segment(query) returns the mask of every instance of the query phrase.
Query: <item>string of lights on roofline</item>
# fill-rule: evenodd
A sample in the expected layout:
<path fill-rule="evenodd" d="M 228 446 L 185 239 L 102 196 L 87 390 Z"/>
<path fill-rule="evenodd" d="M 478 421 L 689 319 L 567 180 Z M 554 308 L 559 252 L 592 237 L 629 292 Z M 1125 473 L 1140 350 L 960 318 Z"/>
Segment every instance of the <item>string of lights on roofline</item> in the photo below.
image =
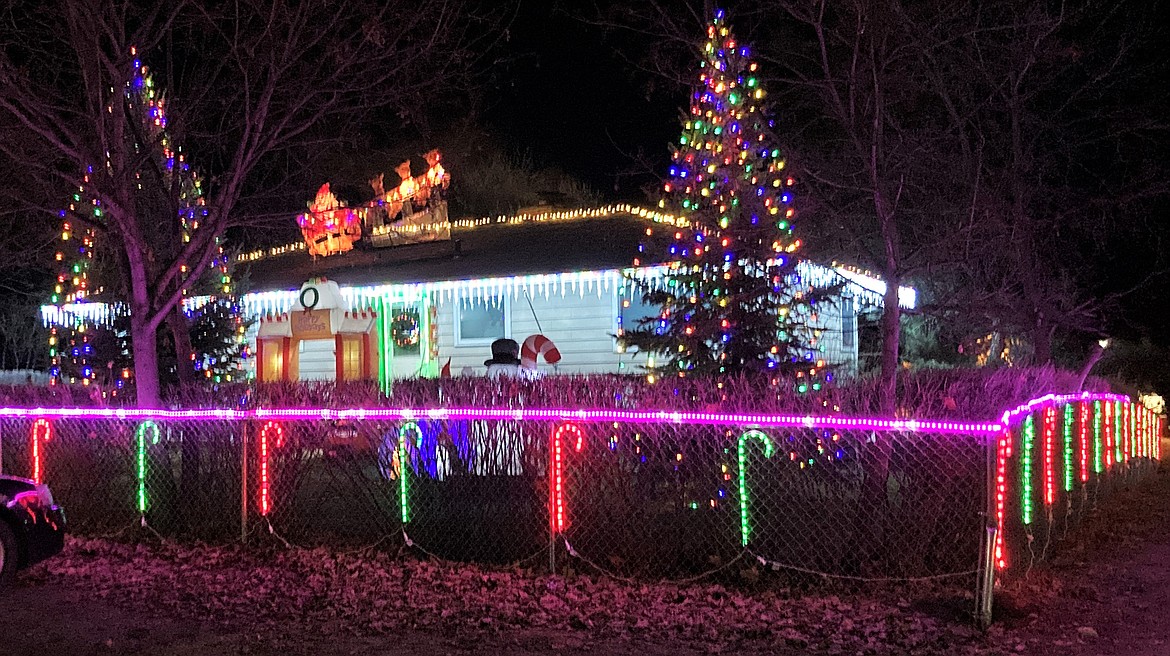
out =
<path fill-rule="evenodd" d="M 425 298 L 441 301 L 467 300 L 480 301 L 503 296 L 516 296 L 526 293 L 543 297 L 592 294 L 598 296 L 616 291 L 631 295 L 630 276 L 646 280 L 651 286 L 661 283 L 664 267 L 647 267 L 639 269 L 610 269 L 491 278 L 341 287 L 341 294 L 351 310 L 368 309 L 378 298 L 389 302 L 416 303 Z M 813 287 L 825 287 L 846 280 L 848 290 L 861 307 L 880 307 L 885 291 L 885 283 L 842 267 L 829 267 L 803 261 L 796 267 L 802 283 Z M 128 311 L 125 305 L 89 302 L 41 306 L 41 318 L 46 326 L 73 325 L 79 322 L 101 326 L 108 325 Z M 292 311 L 299 295 L 299 290 L 278 290 L 247 293 L 239 301 L 249 319 Z M 899 291 L 902 306 L 911 310 L 917 302 L 915 289 L 902 287 Z M 207 295 L 184 299 L 186 311 L 192 312 L 213 299 Z"/>
<path fill-rule="evenodd" d="M 519 214 L 457 219 L 445 224 L 391 225 L 375 227 L 370 233 L 374 236 L 381 236 L 391 232 L 411 234 L 432 232 L 449 225 L 452 229 L 467 230 L 488 226 L 570 221 L 630 215 L 660 223 L 681 227 L 689 225 L 686 219 L 667 213 L 627 204 L 612 204 L 595 208 L 583 208 Z M 303 240 L 288 244 L 241 253 L 236 258 L 241 262 L 254 262 L 304 251 L 308 248 Z M 350 208 L 359 213 L 368 208 Z"/>

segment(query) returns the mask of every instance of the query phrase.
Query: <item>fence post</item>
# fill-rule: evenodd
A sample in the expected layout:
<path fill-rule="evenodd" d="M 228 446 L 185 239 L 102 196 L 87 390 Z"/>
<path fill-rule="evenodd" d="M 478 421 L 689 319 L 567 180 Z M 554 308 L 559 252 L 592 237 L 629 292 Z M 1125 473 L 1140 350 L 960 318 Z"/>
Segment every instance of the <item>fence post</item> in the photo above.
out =
<path fill-rule="evenodd" d="M 248 473 L 247 460 L 248 450 L 247 429 L 248 423 L 246 419 L 241 422 L 241 450 L 240 454 L 241 464 L 241 498 L 240 513 L 241 529 L 240 538 L 242 543 L 246 542 L 247 532 L 248 498 Z"/>
<path fill-rule="evenodd" d="M 975 620 L 979 628 L 985 630 L 990 627 L 992 620 L 995 573 L 995 551 L 998 535 L 996 498 L 997 486 L 997 451 L 1002 434 L 997 432 L 986 440 L 985 457 L 985 504 L 984 511 L 985 527 L 977 571 Z"/>

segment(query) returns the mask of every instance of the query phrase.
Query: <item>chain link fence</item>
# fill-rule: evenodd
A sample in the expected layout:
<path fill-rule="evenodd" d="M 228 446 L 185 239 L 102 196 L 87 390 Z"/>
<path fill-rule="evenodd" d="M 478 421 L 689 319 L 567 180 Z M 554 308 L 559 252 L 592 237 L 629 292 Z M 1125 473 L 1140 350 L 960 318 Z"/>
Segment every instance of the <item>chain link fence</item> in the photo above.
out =
<path fill-rule="evenodd" d="M 1006 428 L 997 439 L 993 498 L 998 529 L 995 559 L 996 568 L 1005 576 L 1022 575 L 1052 554 L 1060 541 L 1112 492 L 1135 483 L 1156 470 L 1161 457 L 1161 439 L 1164 433 L 1163 419 L 1142 406 L 1119 396 L 1101 395 L 1090 397 L 1051 397 L 1030 403 L 1008 414 Z"/>
<path fill-rule="evenodd" d="M 278 540 L 290 545 L 376 545 L 409 549 L 452 561 L 596 570 L 628 578 L 687 578 L 735 565 L 809 575 L 870 580 L 971 577 L 992 562 L 1006 575 L 1037 561 L 1108 492 L 1151 471 L 1160 455 L 1158 418 L 1132 403 L 1103 396 L 1046 400 L 1023 407 L 990 424 L 612 411 L 506 411 L 463 409 L 116 413 L 8 409 L 0 422 L 0 469 L 47 483 L 66 510 L 72 531 L 91 536 L 149 530 L 163 537 L 213 542 Z"/>

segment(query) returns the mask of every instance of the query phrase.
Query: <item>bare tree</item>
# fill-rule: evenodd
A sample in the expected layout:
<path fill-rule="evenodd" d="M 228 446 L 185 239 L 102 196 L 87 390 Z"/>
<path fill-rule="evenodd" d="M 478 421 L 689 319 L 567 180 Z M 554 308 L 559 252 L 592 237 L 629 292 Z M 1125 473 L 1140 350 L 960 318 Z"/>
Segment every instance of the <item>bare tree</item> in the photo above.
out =
<path fill-rule="evenodd" d="M 11 0 L 4 5 L 0 35 L 0 115 L 5 126 L 18 128 L 37 139 L 0 143 L 0 152 L 34 175 L 58 182 L 62 194 L 83 187 L 104 207 L 104 220 L 92 226 L 119 248 L 125 270 L 138 400 L 143 407 L 160 404 L 156 335 L 219 251 L 217 240 L 229 226 L 246 225 L 263 209 L 270 215 L 277 188 L 303 168 L 304 157 L 373 116 L 402 121 L 464 79 L 475 64 L 476 40 L 489 38 L 492 31 L 463 0 L 395 0 L 324 3 L 248 0 L 232 3 L 165 2 L 161 0 L 82 0 L 49 4 Z M 171 135 L 183 154 L 205 174 L 204 213 L 184 243 L 173 179 L 158 170 L 154 144 L 124 93 L 142 63 L 151 64 L 166 91 Z"/>
<path fill-rule="evenodd" d="M 1152 200 L 1165 197 L 1170 190 L 1158 150 L 1166 145 L 1164 62 L 1157 54 L 1165 32 L 1155 7 L 1142 3 L 1106 3 L 1087 0 L 1050 5 L 994 0 L 965 6 L 962 23 L 968 28 L 927 44 L 933 91 L 961 109 L 964 140 L 981 144 L 979 158 L 956 151 L 949 165 L 978 180 L 971 192 L 970 234 L 979 236 L 973 247 L 956 254 L 964 280 L 951 293 L 952 308 L 970 324 L 993 325 L 997 331 L 1027 337 L 1035 364 L 1052 362 L 1056 337 L 1079 334 L 1095 338 L 1107 330 L 1121 297 L 1150 287 L 1164 269 L 1165 259 L 1153 245 L 1164 231 L 1146 218 Z M 1118 251 L 1140 260 L 1127 277 L 1109 271 Z"/>

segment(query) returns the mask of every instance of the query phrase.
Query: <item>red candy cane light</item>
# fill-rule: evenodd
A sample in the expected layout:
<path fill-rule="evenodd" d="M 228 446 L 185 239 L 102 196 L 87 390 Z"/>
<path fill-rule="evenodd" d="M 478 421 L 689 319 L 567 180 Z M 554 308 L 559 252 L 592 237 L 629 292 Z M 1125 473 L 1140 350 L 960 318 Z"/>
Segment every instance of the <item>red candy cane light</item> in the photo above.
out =
<path fill-rule="evenodd" d="M 263 426 L 260 433 L 259 447 L 260 451 L 260 507 L 261 515 L 267 516 L 271 508 L 270 485 L 270 455 L 272 450 L 284 445 L 284 429 L 280 423 L 273 421 L 268 421 Z"/>
<path fill-rule="evenodd" d="M 1089 403 L 1084 401 L 1079 403 L 1078 439 L 1080 450 L 1080 482 L 1087 482 L 1089 478 Z"/>
<path fill-rule="evenodd" d="M 550 479 L 550 523 L 552 531 L 559 534 L 566 528 L 567 524 L 565 507 L 563 470 L 564 466 L 564 438 L 570 435 L 574 441 L 575 450 L 580 451 L 583 447 L 583 433 L 577 425 L 572 423 L 567 423 L 554 428 L 552 439 L 552 445 Z"/>
<path fill-rule="evenodd" d="M 1007 468 L 1012 449 L 1012 433 L 1010 429 L 1005 429 L 997 441 L 996 490 L 995 495 L 997 528 L 995 546 L 995 561 L 997 569 L 1004 570 L 1007 566 L 1007 560 L 1004 549 L 1005 509 L 1007 490 Z"/>
<path fill-rule="evenodd" d="M 41 446 L 48 443 L 52 439 L 53 427 L 49 420 L 41 418 L 34 421 L 30 430 L 31 451 L 32 479 L 39 485 L 42 481 L 43 468 L 42 463 L 43 454 Z"/>
<path fill-rule="evenodd" d="M 1054 449 L 1056 415 L 1054 407 L 1049 407 L 1044 410 L 1043 418 L 1044 444 L 1043 458 L 1044 474 L 1044 500 L 1046 505 L 1054 504 L 1055 494 Z"/>

